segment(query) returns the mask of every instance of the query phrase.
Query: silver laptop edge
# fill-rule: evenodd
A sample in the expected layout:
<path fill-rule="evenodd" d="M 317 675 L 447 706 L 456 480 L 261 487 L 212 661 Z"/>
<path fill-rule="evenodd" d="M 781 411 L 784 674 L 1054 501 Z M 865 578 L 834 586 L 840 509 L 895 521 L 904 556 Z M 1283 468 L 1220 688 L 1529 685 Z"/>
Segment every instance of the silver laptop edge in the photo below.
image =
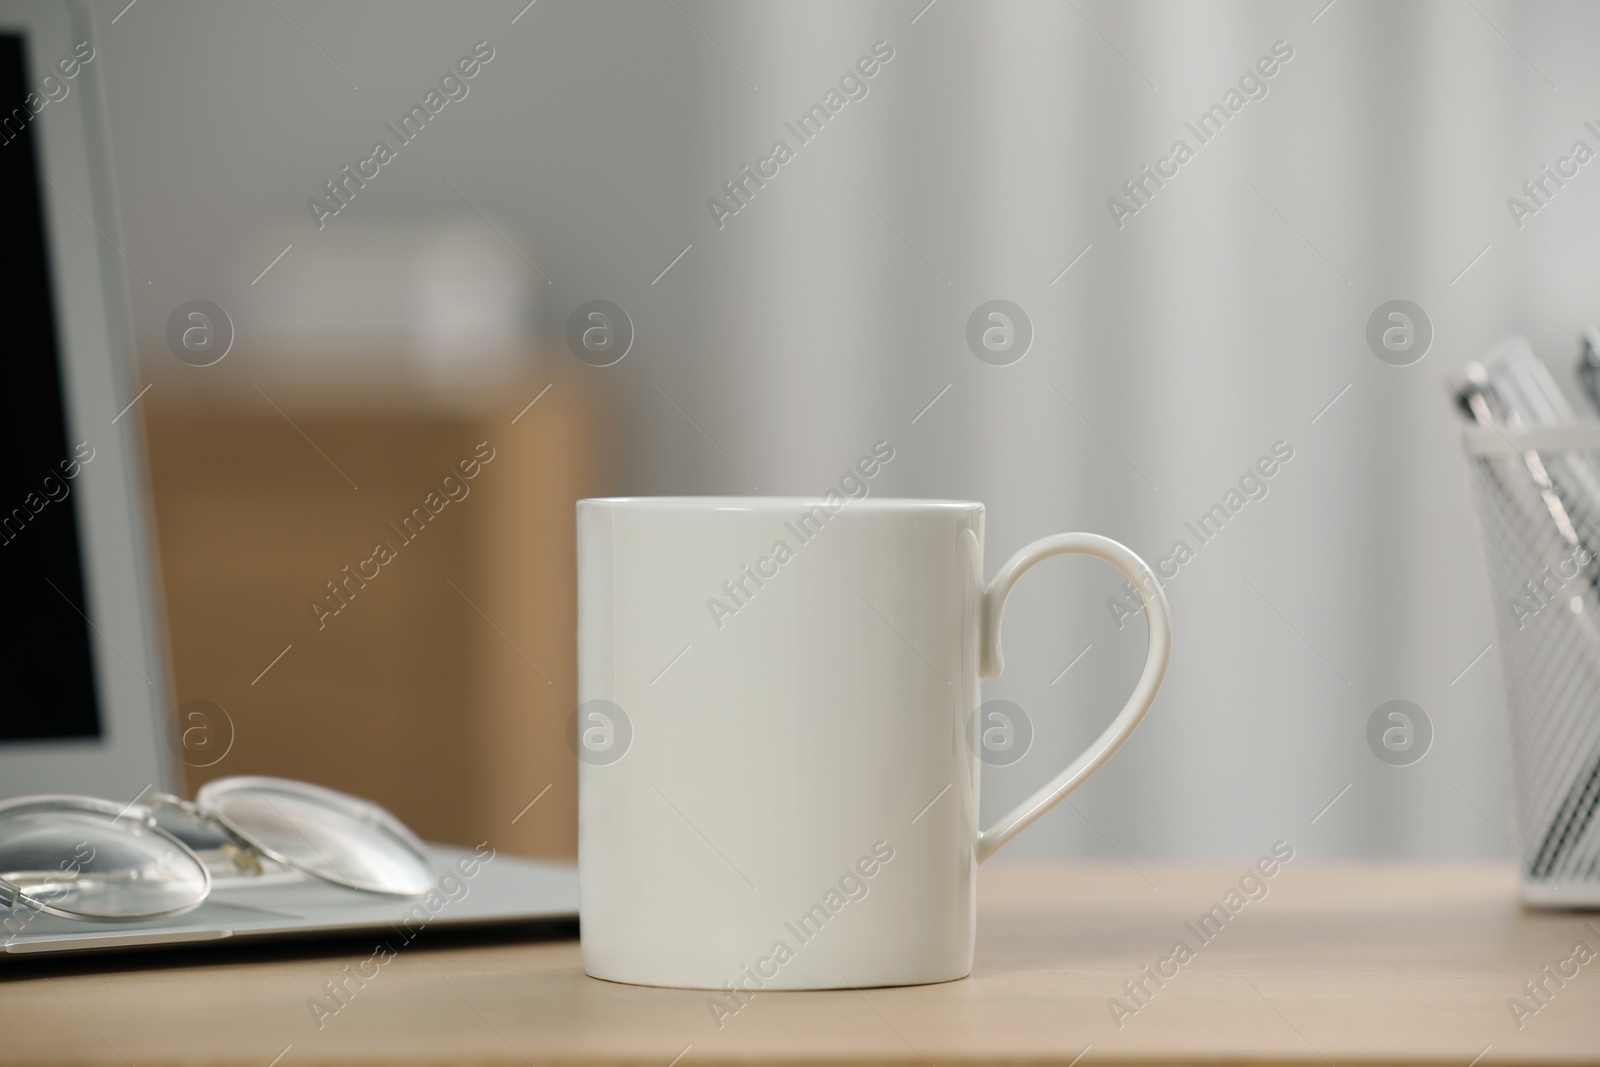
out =
<path fill-rule="evenodd" d="M 319 936 L 370 936 L 390 952 L 398 952 L 430 929 L 548 921 L 566 922 L 577 918 L 577 873 L 572 865 L 531 861 L 498 854 L 484 845 L 475 850 L 430 845 L 437 872 L 434 889 L 419 897 L 389 897 L 351 890 L 290 875 L 282 879 L 232 879 L 220 884 L 198 909 L 172 920 L 113 924 L 76 922 L 25 909 L 0 910 L 0 967 L 7 957 L 122 950 Z"/>
<path fill-rule="evenodd" d="M 101 77 L 106 56 L 95 41 L 88 4 L 0 0 L 0 33 L 20 34 L 26 42 L 26 85 L 42 89 L 48 78 L 66 90 L 62 98 L 45 103 L 28 124 L 36 136 L 40 196 L 69 443 L 83 443 L 94 455 L 72 482 L 66 503 L 77 509 L 86 604 L 73 605 L 87 615 L 96 634 L 90 643 L 100 721 L 100 737 L 0 743 L 0 798 L 35 792 L 88 792 L 129 801 L 143 789 L 171 789 L 175 780 L 168 716 L 169 696 L 157 578 L 146 513 L 144 465 L 136 412 L 117 418 L 135 395 L 131 378 L 131 329 L 116 213 Z M 55 66 L 86 43 L 93 56 L 67 81 Z M 3 101 L 0 110 L 8 118 L 23 101 Z M 9 515 L 23 500 L 4 500 L 0 512 Z M 41 596 L 56 596 L 41 582 Z"/>

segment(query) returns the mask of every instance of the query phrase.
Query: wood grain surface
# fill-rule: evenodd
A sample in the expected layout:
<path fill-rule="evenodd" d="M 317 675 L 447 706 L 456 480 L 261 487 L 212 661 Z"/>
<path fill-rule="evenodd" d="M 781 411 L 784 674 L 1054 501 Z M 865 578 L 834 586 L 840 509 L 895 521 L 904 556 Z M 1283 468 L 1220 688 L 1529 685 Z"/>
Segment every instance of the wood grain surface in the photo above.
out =
<path fill-rule="evenodd" d="M 1288 865 L 1204 943 L 1190 927 L 1237 885 L 1247 865 L 1000 865 L 982 871 L 976 965 L 966 980 L 926 987 L 758 994 L 718 1028 L 704 991 L 649 989 L 586 978 L 575 939 L 501 932 L 417 941 L 388 961 L 333 1014 L 314 1012 L 309 1003 L 372 953 L 371 945 L 352 943 L 55 960 L 0 960 L 0 1063 L 137 1067 L 183 1064 L 296 1067 L 326 1064 L 621 1064 L 690 1067 L 697 1063 L 934 1064 L 961 1063 L 1354 1065 L 1433 1064 L 1455 1067 L 1600 1062 L 1600 958 L 1563 965 L 1579 943 L 1600 952 L 1600 915 L 1526 912 L 1515 902 L 1515 872 L 1499 866 Z M 1145 965 L 1176 973 L 1135 1002 L 1122 983 L 1141 979 Z M 1161 962 L 1181 939 L 1192 949 L 1187 963 Z M 1545 975 L 1577 969 L 1559 985 Z M 1523 984 L 1543 981 L 1537 1000 Z"/>

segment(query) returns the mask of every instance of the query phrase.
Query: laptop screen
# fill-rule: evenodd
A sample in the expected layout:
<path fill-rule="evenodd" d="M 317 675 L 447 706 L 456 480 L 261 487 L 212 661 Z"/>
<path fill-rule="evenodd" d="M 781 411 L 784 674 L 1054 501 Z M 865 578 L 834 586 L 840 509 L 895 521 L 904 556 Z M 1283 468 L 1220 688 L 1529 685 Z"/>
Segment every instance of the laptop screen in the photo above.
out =
<path fill-rule="evenodd" d="M 32 739 L 98 738 L 102 731 L 92 664 L 74 480 L 92 453 L 92 442 L 71 441 L 67 435 L 60 356 L 47 258 L 41 196 L 58 195 L 39 182 L 39 147 L 33 109 L 47 106 L 27 80 L 26 41 L 18 34 L 0 34 L 0 203 L 6 204 L 6 251 L 0 255 L 0 326 L 6 331 L 5 358 L 0 361 L 0 586 L 8 594 L 6 635 L 0 642 L 0 676 L 7 680 L 8 698 L 0 703 L 0 743 Z"/>

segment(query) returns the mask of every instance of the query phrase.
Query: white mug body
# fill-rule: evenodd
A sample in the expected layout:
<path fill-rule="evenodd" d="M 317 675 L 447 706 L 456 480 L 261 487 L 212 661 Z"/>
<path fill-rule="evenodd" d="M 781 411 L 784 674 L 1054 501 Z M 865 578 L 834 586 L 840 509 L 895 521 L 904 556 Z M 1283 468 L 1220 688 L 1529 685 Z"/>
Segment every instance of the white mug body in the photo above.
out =
<path fill-rule="evenodd" d="M 858 987 L 947 981 L 968 975 L 973 958 L 979 765 L 968 724 L 978 706 L 984 595 L 981 571 L 984 510 L 978 503 L 844 498 L 644 498 L 582 501 L 578 506 L 579 705 L 569 736 L 578 751 L 582 959 L 590 976 L 624 982 L 721 990 L 732 1011 L 747 991 Z"/>

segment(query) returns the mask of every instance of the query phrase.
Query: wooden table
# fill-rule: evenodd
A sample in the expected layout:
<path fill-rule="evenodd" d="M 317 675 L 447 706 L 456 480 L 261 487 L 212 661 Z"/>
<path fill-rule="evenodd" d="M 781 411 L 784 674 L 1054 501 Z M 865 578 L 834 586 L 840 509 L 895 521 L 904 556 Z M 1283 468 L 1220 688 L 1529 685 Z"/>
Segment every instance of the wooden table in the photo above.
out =
<path fill-rule="evenodd" d="M 467 941 L 423 938 L 404 949 L 319 1028 L 307 1001 L 371 954 L 366 945 L 58 960 L 0 960 L 0 1064 L 151 1066 L 181 1064 L 298 1067 L 322 1064 L 626 1063 L 662 1067 L 707 1062 L 947 1064 L 953 1062 L 1303 1065 L 1600 1063 L 1600 956 L 1538 1002 L 1522 986 L 1570 957 L 1578 941 L 1600 953 L 1600 915 L 1528 913 L 1514 903 L 1512 870 L 1485 866 L 1316 866 L 1302 861 L 1285 868 L 1206 945 L 1186 928 L 1237 883 L 1245 864 L 1218 866 L 998 866 L 981 872 L 977 961 L 970 979 L 936 986 L 814 993 L 762 993 L 719 1031 L 702 992 L 630 987 L 584 977 L 575 940 L 495 935 Z M 1197 950 L 1172 978 L 1117 1024 L 1107 1000 L 1135 1006 L 1122 987 L 1166 956 L 1179 938 Z M 1516 1020 L 1508 1002 L 1516 998 L 1538 1012 Z"/>

